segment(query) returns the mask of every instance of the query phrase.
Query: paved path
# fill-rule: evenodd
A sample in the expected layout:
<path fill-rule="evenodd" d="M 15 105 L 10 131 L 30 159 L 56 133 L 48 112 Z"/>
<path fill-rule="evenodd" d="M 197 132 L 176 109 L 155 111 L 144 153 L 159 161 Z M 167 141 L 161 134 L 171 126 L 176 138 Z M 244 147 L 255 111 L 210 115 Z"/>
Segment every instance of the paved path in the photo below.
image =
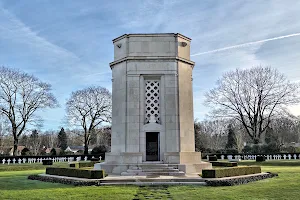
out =
<path fill-rule="evenodd" d="M 168 189 L 168 186 L 139 186 L 139 188 L 133 199 L 133 200 L 148 199 L 162 199 L 173 200 L 173 199 Z"/>

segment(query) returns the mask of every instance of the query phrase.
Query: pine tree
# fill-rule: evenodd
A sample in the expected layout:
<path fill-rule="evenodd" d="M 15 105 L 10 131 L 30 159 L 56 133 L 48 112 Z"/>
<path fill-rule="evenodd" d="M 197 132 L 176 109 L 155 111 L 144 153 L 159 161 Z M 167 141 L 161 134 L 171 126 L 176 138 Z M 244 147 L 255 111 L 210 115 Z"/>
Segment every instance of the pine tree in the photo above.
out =
<path fill-rule="evenodd" d="M 34 155 L 37 155 L 39 152 L 41 143 L 41 139 L 40 139 L 38 131 L 35 129 L 34 131 L 33 129 L 31 136 L 30 134 L 30 138 L 31 146 L 34 152 Z"/>
<path fill-rule="evenodd" d="M 64 130 L 64 128 L 61 128 L 60 132 L 58 134 L 58 147 L 62 149 L 63 151 L 66 150 L 67 146 L 67 136 Z"/>

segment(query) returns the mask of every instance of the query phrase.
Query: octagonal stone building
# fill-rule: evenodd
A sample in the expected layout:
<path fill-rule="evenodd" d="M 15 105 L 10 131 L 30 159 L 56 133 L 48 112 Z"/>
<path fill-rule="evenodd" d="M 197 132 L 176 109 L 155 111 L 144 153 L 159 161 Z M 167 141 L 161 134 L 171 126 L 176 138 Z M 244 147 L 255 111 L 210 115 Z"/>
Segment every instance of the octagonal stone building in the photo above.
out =
<path fill-rule="evenodd" d="M 120 174 L 128 169 L 133 165 L 154 164 L 168 164 L 174 166 L 187 173 L 200 172 L 204 168 L 211 168 L 209 163 L 201 162 L 201 152 L 195 152 L 193 104 L 192 71 L 195 64 L 190 58 L 190 47 L 191 39 L 181 34 L 169 33 L 163 33 L 161 34 L 125 34 L 113 40 L 114 48 L 114 61 L 110 63 L 112 74 L 112 127 L 111 152 L 105 154 L 105 163 L 98 166 L 109 173 Z"/>

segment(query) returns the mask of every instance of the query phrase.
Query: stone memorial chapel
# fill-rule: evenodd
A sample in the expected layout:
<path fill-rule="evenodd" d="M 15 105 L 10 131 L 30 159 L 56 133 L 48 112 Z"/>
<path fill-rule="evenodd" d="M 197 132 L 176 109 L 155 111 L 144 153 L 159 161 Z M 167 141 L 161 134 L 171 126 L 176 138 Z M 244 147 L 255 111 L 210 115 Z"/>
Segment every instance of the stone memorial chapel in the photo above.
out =
<path fill-rule="evenodd" d="M 193 173 L 200 172 L 204 168 L 210 168 L 211 164 L 201 161 L 201 153 L 195 151 L 193 104 L 192 71 L 195 63 L 190 60 L 190 47 L 191 39 L 181 34 L 167 33 L 161 34 L 125 34 L 113 40 L 114 48 L 114 61 L 110 63 L 112 74 L 112 127 L 111 152 L 105 154 L 105 163 L 100 164 L 96 167 L 105 169 L 108 173 L 119 174 L 125 173 L 131 166 L 135 166 L 167 164 L 173 166 L 186 173 Z"/>

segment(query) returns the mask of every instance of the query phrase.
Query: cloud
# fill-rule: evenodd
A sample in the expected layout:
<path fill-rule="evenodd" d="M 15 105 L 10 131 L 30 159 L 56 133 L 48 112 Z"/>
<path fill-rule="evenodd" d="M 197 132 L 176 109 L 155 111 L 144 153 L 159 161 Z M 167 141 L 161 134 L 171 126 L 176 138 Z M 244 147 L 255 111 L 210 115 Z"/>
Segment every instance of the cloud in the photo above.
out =
<path fill-rule="evenodd" d="M 300 77 L 300 70 L 296 71 L 298 63 L 300 45 L 298 37 L 289 35 L 300 34 L 300 21 L 295 19 L 300 18 L 300 1 L 263 1 L 259 0 L 245 1 L 218 1 L 175 0 L 171 1 L 151 0 L 142 1 L 136 0 L 112 2 L 103 2 L 92 0 L 85 2 L 68 0 L 72 3 L 30 1 L 25 3 L 20 1 L 0 0 L 0 61 L 17 67 L 21 66 L 26 71 L 30 71 L 43 80 L 51 83 L 62 107 L 44 113 L 46 128 L 50 126 L 57 127 L 57 122 L 49 120 L 64 118 L 64 101 L 72 91 L 91 85 L 98 85 L 111 88 L 111 72 L 108 65 L 113 59 L 113 50 L 112 39 L 126 33 L 178 32 L 192 38 L 191 48 L 192 60 L 196 62 L 193 74 L 195 118 L 203 118 L 208 109 L 202 105 L 204 93 L 214 86 L 217 79 L 226 71 L 237 68 L 247 68 L 257 65 L 270 65 L 280 70 L 290 76 Z"/>
<path fill-rule="evenodd" d="M 49 59 L 52 58 L 52 62 L 58 61 L 58 59 L 72 60 L 75 62 L 77 62 L 81 59 L 71 52 L 58 46 L 51 43 L 45 39 L 39 36 L 21 21 L 6 9 L 0 7 L 0 25 L 1 23 L 0 30 L 0 38 L 4 40 L 9 40 L 15 43 L 21 43 L 27 45 L 40 51 L 40 54 Z M 49 56 L 51 53 L 53 57 Z"/>
<path fill-rule="evenodd" d="M 281 36 L 271 38 L 257 41 L 244 43 L 243 44 L 235 45 L 227 47 L 217 49 L 209 51 L 197 53 L 191 55 L 191 57 L 196 56 L 207 54 L 214 53 L 222 51 L 230 50 L 232 49 L 246 47 L 251 45 L 255 45 L 261 43 L 270 42 L 268 41 L 278 40 L 291 37 L 300 36 L 300 33 L 296 33 L 292 34 Z"/>

